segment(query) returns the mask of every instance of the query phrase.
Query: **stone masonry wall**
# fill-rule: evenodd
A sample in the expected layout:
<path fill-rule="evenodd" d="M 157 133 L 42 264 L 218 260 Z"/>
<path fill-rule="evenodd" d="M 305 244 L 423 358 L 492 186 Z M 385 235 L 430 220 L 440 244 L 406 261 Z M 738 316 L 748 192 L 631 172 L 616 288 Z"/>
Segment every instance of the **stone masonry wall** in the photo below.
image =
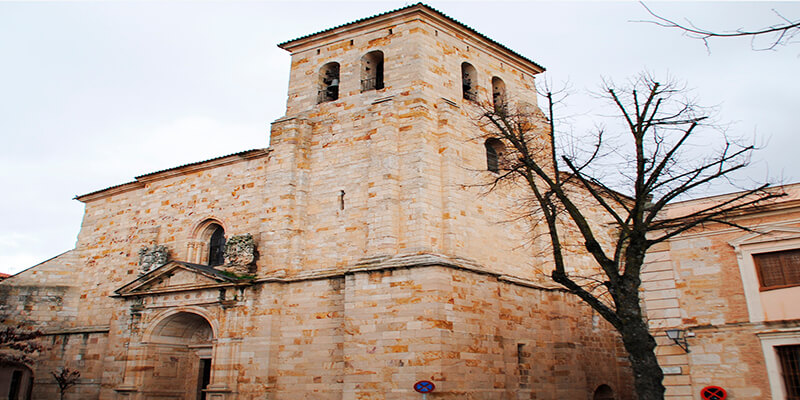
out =
<path fill-rule="evenodd" d="M 78 313 L 78 289 L 75 283 L 76 277 L 73 273 L 77 261 L 73 251 L 69 251 L 10 277 L 0 287 L 0 317 L 6 319 L 6 324 L 21 324 L 30 325 L 34 324 L 41 329 L 59 329 L 73 327 Z"/>
<path fill-rule="evenodd" d="M 108 298 L 114 291 L 138 276 L 138 249 L 157 243 L 167 246 L 173 259 L 186 260 L 190 252 L 189 248 L 198 225 L 211 217 L 223 223 L 227 235 L 250 233 L 259 238 L 269 214 L 265 209 L 278 194 L 267 189 L 268 182 L 264 177 L 268 166 L 266 156 L 151 182 L 141 188 L 87 202 L 86 211 L 75 251 L 77 260 L 73 274 L 81 290 L 78 323 L 84 325 L 108 325 L 107 316 L 115 306 Z M 268 259 L 271 253 L 263 247 L 267 241 L 257 240 L 259 253 Z"/>
<path fill-rule="evenodd" d="M 491 193 L 485 185 L 494 177 L 487 169 L 482 134 L 475 123 L 475 105 L 461 97 L 461 62 L 470 61 L 478 70 L 482 97 L 488 99 L 491 79 L 494 74 L 503 78 L 511 99 L 536 104 L 533 76 L 514 67 L 510 61 L 496 55 L 485 44 L 450 32 L 441 24 L 417 19 L 399 20 L 389 26 L 373 27 L 307 46 L 293 53 L 286 117 L 274 123 L 270 142 L 276 152 L 273 160 L 285 173 L 271 177 L 277 186 L 292 185 L 276 207 L 286 228 L 278 240 L 294 247 L 283 259 L 288 274 L 345 267 L 369 258 L 428 252 L 468 258 L 502 272 L 534 280 L 543 279 L 532 265 L 544 263 L 537 245 L 530 246 L 530 222 L 516 218 L 524 194 L 506 186 Z M 384 51 L 385 89 L 361 92 L 359 77 L 361 56 L 375 49 Z M 324 64 L 333 61 L 341 63 L 340 99 L 316 105 L 317 75 Z M 542 135 L 542 154 L 547 155 L 547 135 Z"/>
<path fill-rule="evenodd" d="M 261 354 L 269 363 L 270 399 L 403 399 L 415 395 L 411 387 L 416 380 L 429 379 L 437 383 L 437 391 L 432 397 L 446 399 L 588 398 L 597 386 L 608 383 L 623 399 L 632 391 L 626 358 L 615 335 L 576 299 L 563 292 L 537 289 L 499 280 L 492 276 L 446 267 L 429 266 L 358 272 L 337 278 L 268 285 L 261 289 L 253 311 L 264 315 L 260 323 L 276 327 L 269 348 L 274 354 Z M 265 378 L 254 374 L 259 363 L 243 366 L 238 389 L 240 399 L 261 396 L 265 388 L 250 383 Z M 257 339 L 249 334 L 242 348 L 252 348 L 250 341 Z"/>

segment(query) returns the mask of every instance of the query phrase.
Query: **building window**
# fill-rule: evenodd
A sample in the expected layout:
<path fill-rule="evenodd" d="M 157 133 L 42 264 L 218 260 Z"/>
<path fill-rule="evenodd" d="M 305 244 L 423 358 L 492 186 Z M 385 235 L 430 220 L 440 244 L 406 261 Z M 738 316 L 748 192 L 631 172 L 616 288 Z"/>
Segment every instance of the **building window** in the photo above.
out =
<path fill-rule="evenodd" d="M 793 286 L 800 285 L 800 250 L 783 251 L 757 254 L 753 255 L 758 275 L 761 290 L 767 290 Z"/>
<path fill-rule="evenodd" d="M 792 345 L 788 346 L 781 346 L 775 347 L 781 367 L 786 395 L 787 400 L 800 400 L 800 345 Z"/>
<path fill-rule="evenodd" d="M 208 228 L 213 231 L 209 243 L 209 259 L 208 265 L 213 266 L 224 265 L 224 260 L 225 242 L 224 229 L 219 225 L 213 224 Z"/>
<path fill-rule="evenodd" d="M 462 88 L 463 98 L 467 100 L 473 101 L 477 101 L 477 83 L 476 76 L 477 74 L 475 68 L 469 63 L 463 62 L 461 66 L 462 78 Z"/>
<path fill-rule="evenodd" d="M 495 173 L 499 172 L 500 159 L 501 159 L 505 151 L 505 147 L 503 143 L 498 139 L 494 138 L 490 138 L 485 141 L 484 145 L 485 145 L 487 165 L 487 170 Z"/>
<path fill-rule="evenodd" d="M 382 51 L 377 50 L 368 53 L 362 57 L 361 61 L 362 69 L 361 77 L 362 91 L 375 90 L 379 90 L 384 88 L 384 56 Z"/>
<path fill-rule="evenodd" d="M 530 361 L 531 353 L 525 349 L 525 344 L 519 343 L 517 345 L 517 356 L 519 376 L 519 389 L 530 389 L 530 372 L 531 362 Z"/>
<path fill-rule="evenodd" d="M 337 100 L 339 96 L 339 85 L 340 81 L 339 76 L 340 67 L 338 62 L 331 62 L 326 64 L 321 68 L 319 78 L 318 103 L 320 103 Z"/>
<path fill-rule="evenodd" d="M 498 77 L 492 77 L 492 83 L 493 103 L 495 112 L 499 114 L 504 114 L 506 111 L 506 88 L 504 83 L 502 79 Z"/>

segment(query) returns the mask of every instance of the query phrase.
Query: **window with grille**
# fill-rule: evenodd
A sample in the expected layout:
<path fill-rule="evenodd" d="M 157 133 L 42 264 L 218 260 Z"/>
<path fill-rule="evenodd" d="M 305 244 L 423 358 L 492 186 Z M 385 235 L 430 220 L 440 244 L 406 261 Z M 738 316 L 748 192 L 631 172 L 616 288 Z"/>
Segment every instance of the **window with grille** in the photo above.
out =
<path fill-rule="evenodd" d="M 362 91 L 379 90 L 384 88 L 384 56 L 382 51 L 377 50 L 368 53 L 362 57 L 362 76 L 361 80 L 362 84 Z"/>
<path fill-rule="evenodd" d="M 792 286 L 800 285 L 800 250 L 783 251 L 758 254 L 753 255 L 759 278 L 761 289 L 766 290 Z"/>
<path fill-rule="evenodd" d="M 786 394 L 786 400 L 800 400 L 800 345 L 792 345 L 788 346 L 779 346 L 775 348 L 780 362 Z"/>

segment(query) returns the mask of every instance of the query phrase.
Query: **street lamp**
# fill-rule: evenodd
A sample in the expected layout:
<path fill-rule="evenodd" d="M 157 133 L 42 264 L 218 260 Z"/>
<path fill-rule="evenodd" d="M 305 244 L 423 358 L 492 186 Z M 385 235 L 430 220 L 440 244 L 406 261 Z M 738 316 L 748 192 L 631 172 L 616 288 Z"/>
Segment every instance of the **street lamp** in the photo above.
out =
<path fill-rule="evenodd" d="M 672 340 L 687 353 L 689 353 L 688 343 L 686 337 L 686 331 L 682 329 L 667 329 L 666 332 L 667 337 Z"/>

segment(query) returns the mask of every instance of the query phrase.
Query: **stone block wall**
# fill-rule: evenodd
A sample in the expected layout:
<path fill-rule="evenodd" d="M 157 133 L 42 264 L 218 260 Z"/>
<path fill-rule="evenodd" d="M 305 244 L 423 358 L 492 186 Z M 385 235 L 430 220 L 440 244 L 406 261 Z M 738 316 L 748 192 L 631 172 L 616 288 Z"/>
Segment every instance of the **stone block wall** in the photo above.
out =
<path fill-rule="evenodd" d="M 0 285 L 0 316 L 10 325 L 15 324 L 34 325 L 44 330 L 49 329 L 60 329 L 74 326 L 79 307 L 78 294 L 79 288 L 75 285 L 76 277 L 73 272 L 77 262 L 73 251 L 69 251 L 10 277 L 6 284 Z"/>
<path fill-rule="evenodd" d="M 107 315 L 116 307 L 109 297 L 119 288 L 138 277 L 138 251 L 141 247 L 159 243 L 168 247 L 172 259 L 202 263 L 199 259 L 190 260 L 191 246 L 197 239 L 195 230 L 203 221 L 212 218 L 223 223 L 227 236 L 248 233 L 260 239 L 262 222 L 270 216 L 265 209 L 274 193 L 267 189 L 268 182 L 265 178 L 268 157 L 246 159 L 209 169 L 203 169 L 152 180 L 125 191 L 93 199 L 86 200 L 86 211 L 74 255 L 77 261 L 72 272 L 75 285 L 81 287 L 78 321 L 83 325 L 108 325 Z M 270 252 L 262 246 L 265 242 L 257 239 L 258 252 L 269 260 Z"/>
<path fill-rule="evenodd" d="M 244 337 L 243 348 L 252 348 L 253 340 L 267 340 L 274 354 L 261 356 L 269 360 L 268 388 L 250 384 L 265 377 L 253 375 L 257 364 L 242 365 L 237 392 L 241 396 L 258 396 L 269 390 L 273 399 L 307 398 L 334 399 L 402 399 L 416 395 L 412 388 L 414 382 L 424 379 L 435 381 L 437 390 L 433 397 L 445 399 L 588 398 L 597 386 L 607 383 L 622 398 L 629 398 L 632 388 L 624 351 L 608 325 L 593 317 L 590 310 L 566 293 L 529 287 L 501 280 L 496 276 L 444 266 L 410 266 L 398 268 L 347 273 L 345 277 L 271 284 L 259 290 L 260 294 L 254 301 L 253 311 L 265 314 L 260 324 L 269 324 L 276 329 L 270 338 Z M 281 304 L 281 308 L 261 307 L 255 304 Z"/>
<path fill-rule="evenodd" d="M 44 347 L 44 351 L 36 359 L 34 371 L 34 382 L 32 394 L 32 399 L 59 399 L 59 389 L 51 373 L 62 368 L 67 368 L 81 373 L 79 383 L 66 391 L 65 399 L 70 400 L 95 399 L 100 398 L 106 364 L 105 359 L 108 348 L 108 333 L 104 329 L 86 330 L 84 332 L 67 330 L 58 332 L 51 331 L 39 340 Z"/>

